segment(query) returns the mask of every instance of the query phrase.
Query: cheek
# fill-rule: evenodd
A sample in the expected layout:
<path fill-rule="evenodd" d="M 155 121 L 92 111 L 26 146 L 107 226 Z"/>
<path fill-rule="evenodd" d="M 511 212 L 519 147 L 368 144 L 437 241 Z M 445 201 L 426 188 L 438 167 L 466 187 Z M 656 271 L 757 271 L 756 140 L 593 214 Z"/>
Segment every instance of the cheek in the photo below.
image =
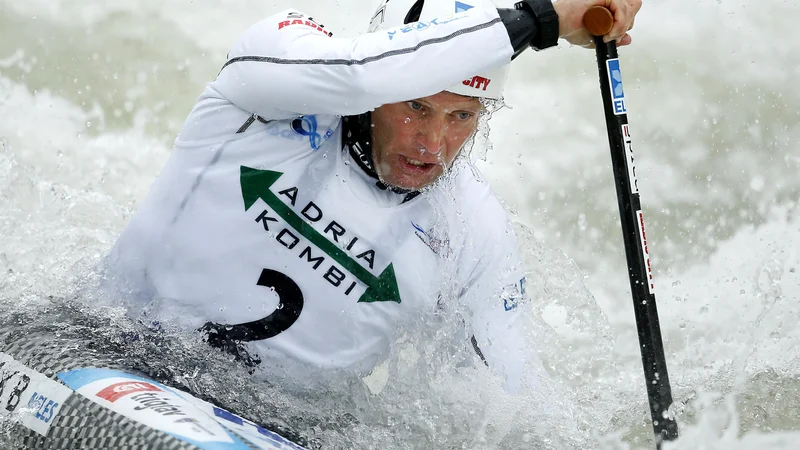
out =
<path fill-rule="evenodd" d="M 383 121 L 373 120 L 372 127 L 372 148 L 373 154 L 378 155 L 383 153 L 388 145 L 393 141 L 393 137 L 390 126 Z"/>
<path fill-rule="evenodd" d="M 411 134 L 416 126 L 417 122 L 414 118 L 406 114 L 393 113 L 395 114 L 385 114 L 377 117 L 373 116 L 373 133 L 379 134 L 385 141 L 394 141 L 399 139 L 403 139 L 407 135 Z"/>
<path fill-rule="evenodd" d="M 402 147 L 414 138 L 417 128 L 417 123 L 414 119 L 404 117 L 404 118 L 397 121 L 392 128 L 391 133 L 386 135 L 391 139 L 392 143 Z"/>
<path fill-rule="evenodd" d="M 452 134 L 447 143 L 447 153 L 445 157 L 448 162 L 451 162 L 458 154 L 464 144 L 471 135 L 474 129 L 470 128 L 468 129 L 462 129 L 457 132 Z"/>

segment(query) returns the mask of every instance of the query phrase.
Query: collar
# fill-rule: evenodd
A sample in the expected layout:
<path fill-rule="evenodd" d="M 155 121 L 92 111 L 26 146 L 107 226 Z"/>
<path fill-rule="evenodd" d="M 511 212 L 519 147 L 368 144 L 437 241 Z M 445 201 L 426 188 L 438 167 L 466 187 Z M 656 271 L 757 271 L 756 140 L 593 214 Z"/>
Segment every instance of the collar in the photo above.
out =
<path fill-rule="evenodd" d="M 419 195 L 420 191 L 410 190 L 388 185 L 381 181 L 377 173 L 374 168 L 371 144 L 371 113 L 367 112 L 359 115 L 343 117 L 343 144 L 345 148 L 356 162 L 360 169 L 370 177 L 376 180 L 375 186 L 382 190 L 388 190 L 397 194 L 405 196 L 402 203 L 408 202 Z"/>

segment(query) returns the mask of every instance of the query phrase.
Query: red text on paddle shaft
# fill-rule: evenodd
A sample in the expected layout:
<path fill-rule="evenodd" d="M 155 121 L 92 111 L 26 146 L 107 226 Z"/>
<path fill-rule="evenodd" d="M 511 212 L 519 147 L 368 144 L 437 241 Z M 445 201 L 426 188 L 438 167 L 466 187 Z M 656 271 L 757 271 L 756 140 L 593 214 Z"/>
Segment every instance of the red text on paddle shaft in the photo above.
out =
<path fill-rule="evenodd" d="M 654 291 L 654 286 L 652 270 L 646 238 L 643 215 L 641 211 L 637 211 L 638 216 L 641 242 L 643 254 L 646 263 L 646 267 L 648 279 L 648 292 L 652 294 Z"/>
<path fill-rule="evenodd" d="M 480 76 L 474 76 L 473 78 L 465 80 L 462 83 L 465 85 L 472 87 L 486 91 L 491 80 Z"/>

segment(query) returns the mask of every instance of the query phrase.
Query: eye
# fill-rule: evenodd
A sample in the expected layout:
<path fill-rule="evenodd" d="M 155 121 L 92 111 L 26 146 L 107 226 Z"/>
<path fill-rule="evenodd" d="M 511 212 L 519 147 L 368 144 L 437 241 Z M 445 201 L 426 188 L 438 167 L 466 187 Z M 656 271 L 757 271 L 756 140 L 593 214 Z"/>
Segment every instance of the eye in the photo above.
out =
<path fill-rule="evenodd" d="M 423 109 L 424 106 L 420 103 L 416 101 L 409 101 L 408 104 L 411 109 L 416 110 L 418 111 Z"/>
<path fill-rule="evenodd" d="M 459 120 L 467 120 L 473 117 L 473 114 L 469 112 L 463 111 L 457 113 L 457 118 L 458 116 Z"/>

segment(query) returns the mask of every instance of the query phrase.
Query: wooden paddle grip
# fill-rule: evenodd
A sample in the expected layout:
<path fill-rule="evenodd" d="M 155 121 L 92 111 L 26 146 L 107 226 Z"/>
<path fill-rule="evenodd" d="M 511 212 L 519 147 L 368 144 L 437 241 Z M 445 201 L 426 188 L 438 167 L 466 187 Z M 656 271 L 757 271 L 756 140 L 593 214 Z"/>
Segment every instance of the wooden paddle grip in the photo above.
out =
<path fill-rule="evenodd" d="M 610 10 L 602 6 L 593 6 L 587 10 L 583 17 L 584 26 L 591 35 L 596 36 L 602 36 L 608 34 L 613 27 L 614 19 Z"/>

